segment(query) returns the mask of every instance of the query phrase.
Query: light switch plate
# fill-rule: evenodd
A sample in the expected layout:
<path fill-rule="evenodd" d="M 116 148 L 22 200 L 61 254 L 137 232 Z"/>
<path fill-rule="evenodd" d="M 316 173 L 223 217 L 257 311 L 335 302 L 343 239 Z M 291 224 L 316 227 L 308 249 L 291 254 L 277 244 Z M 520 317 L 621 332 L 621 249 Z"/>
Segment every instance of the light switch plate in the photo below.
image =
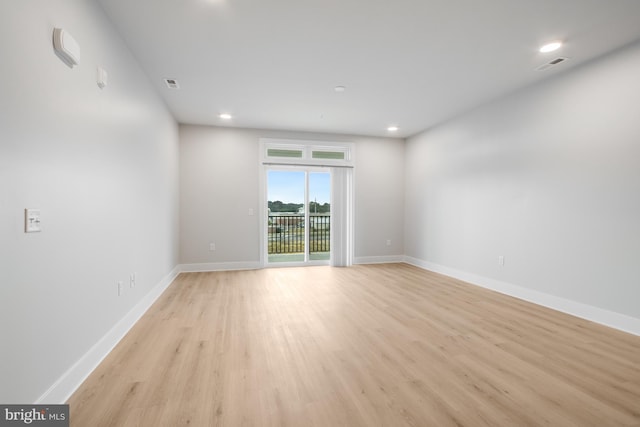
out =
<path fill-rule="evenodd" d="M 40 213 L 40 209 L 34 209 L 27 208 L 25 211 L 25 233 L 41 232 L 42 230 L 41 226 Z"/>

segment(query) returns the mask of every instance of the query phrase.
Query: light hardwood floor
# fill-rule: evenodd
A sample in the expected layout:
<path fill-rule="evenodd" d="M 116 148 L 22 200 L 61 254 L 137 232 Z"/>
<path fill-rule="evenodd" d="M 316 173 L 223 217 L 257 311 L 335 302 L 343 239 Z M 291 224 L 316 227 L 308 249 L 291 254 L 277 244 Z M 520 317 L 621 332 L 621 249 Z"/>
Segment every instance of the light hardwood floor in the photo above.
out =
<path fill-rule="evenodd" d="M 431 426 L 599 426 L 640 426 L 640 338 L 403 264 L 389 264 L 344 268 L 316 267 L 227 272 L 181 274 L 156 303 L 69 400 L 72 426 Z"/>

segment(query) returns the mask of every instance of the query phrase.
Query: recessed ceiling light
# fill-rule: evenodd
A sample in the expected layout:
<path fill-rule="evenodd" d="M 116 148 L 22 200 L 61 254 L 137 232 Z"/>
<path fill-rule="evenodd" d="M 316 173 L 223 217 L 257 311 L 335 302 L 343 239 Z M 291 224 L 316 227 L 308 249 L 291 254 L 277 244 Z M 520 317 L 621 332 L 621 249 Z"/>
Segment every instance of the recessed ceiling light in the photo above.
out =
<path fill-rule="evenodd" d="M 544 53 L 546 53 L 554 51 L 558 49 L 562 46 L 562 42 L 558 41 L 555 41 L 544 45 L 540 47 L 539 52 Z"/>
<path fill-rule="evenodd" d="M 387 129 L 387 131 L 391 132 L 395 132 L 399 130 L 399 127 L 397 126 L 389 126 Z"/>
<path fill-rule="evenodd" d="M 232 119 L 232 115 L 227 113 L 223 113 L 219 115 L 219 118 L 224 120 L 228 120 Z"/>
<path fill-rule="evenodd" d="M 346 89 L 346 87 L 344 86 L 336 86 L 335 88 L 334 86 L 334 91 L 338 93 L 344 92 Z"/>

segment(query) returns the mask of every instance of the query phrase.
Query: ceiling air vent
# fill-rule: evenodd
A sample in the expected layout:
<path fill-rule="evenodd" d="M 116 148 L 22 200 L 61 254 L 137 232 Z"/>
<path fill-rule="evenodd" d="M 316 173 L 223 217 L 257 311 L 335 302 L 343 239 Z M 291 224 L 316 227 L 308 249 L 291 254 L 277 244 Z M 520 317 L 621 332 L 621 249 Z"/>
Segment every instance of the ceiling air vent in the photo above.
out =
<path fill-rule="evenodd" d="M 536 68 L 537 71 L 542 71 L 559 64 L 564 62 L 570 58 L 563 57 L 559 57 L 557 58 L 552 60 Z"/>
<path fill-rule="evenodd" d="M 166 78 L 168 79 L 164 79 L 165 83 L 169 89 L 178 89 L 180 88 L 179 84 L 176 79 L 172 79 Z"/>

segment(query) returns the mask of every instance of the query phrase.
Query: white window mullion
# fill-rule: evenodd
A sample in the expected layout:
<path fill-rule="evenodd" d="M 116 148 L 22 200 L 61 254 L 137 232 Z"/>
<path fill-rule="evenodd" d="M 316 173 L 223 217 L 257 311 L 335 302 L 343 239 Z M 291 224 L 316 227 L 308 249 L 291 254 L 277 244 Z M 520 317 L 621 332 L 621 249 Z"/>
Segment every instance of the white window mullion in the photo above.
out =
<path fill-rule="evenodd" d="M 304 214 L 305 212 L 304 221 L 304 245 L 305 249 L 304 254 L 304 258 L 305 262 L 309 261 L 310 248 L 309 245 L 310 242 L 309 237 L 309 227 L 310 223 L 309 218 L 309 178 L 310 174 L 307 169 L 305 172 L 305 197 Z"/>

